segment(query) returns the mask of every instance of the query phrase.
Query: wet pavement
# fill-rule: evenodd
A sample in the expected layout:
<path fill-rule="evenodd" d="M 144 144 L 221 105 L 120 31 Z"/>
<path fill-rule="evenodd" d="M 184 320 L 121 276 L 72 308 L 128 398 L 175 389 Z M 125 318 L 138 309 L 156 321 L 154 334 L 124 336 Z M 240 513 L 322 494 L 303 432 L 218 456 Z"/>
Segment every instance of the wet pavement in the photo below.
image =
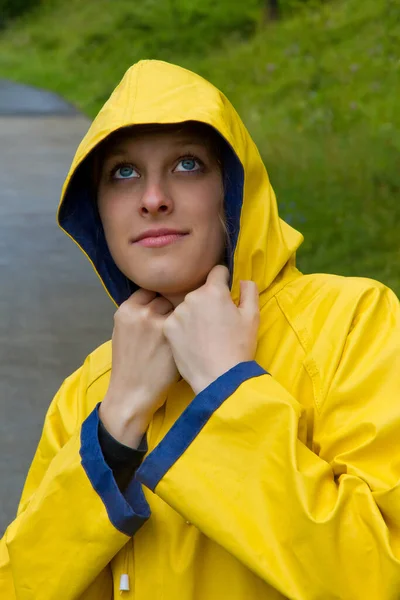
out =
<path fill-rule="evenodd" d="M 53 115 L 77 115 L 78 113 L 74 107 L 53 93 L 43 90 L 33 88 L 29 86 L 4 80 L 0 80 L 0 115 L 14 115 L 21 115 L 25 116 L 32 115 Z"/>
<path fill-rule="evenodd" d="M 114 308 L 87 260 L 71 240 L 57 228 L 55 217 L 61 187 L 76 147 L 89 125 L 88 120 L 66 108 L 63 113 L 59 104 L 54 117 L 50 106 L 47 112 L 26 109 L 27 116 L 22 116 L 23 110 L 5 115 L 4 87 L 0 86 L 0 392 L 0 536 L 14 516 L 24 480 L 39 439 L 46 410 L 64 378 L 80 366 L 86 355 L 98 345 L 110 337 Z"/>

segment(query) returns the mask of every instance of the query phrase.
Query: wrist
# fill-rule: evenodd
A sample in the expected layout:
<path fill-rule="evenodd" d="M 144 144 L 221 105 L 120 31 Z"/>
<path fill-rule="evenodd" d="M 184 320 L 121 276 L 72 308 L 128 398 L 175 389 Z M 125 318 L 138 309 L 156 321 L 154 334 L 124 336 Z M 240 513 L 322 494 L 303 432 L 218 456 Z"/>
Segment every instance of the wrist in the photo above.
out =
<path fill-rule="evenodd" d="M 196 396 L 220 377 L 226 373 L 232 368 L 236 366 L 241 361 L 235 360 L 230 360 L 232 361 L 227 361 L 223 364 L 217 365 L 214 364 L 212 369 L 208 372 L 196 377 L 196 379 L 190 384 Z"/>
<path fill-rule="evenodd" d="M 118 406 L 109 406 L 105 397 L 99 408 L 99 418 L 110 435 L 119 442 L 124 445 L 134 449 L 138 448 L 142 439 L 148 428 L 152 415 L 138 411 L 130 411 L 129 415 L 124 415 L 122 411 L 118 411 Z"/>

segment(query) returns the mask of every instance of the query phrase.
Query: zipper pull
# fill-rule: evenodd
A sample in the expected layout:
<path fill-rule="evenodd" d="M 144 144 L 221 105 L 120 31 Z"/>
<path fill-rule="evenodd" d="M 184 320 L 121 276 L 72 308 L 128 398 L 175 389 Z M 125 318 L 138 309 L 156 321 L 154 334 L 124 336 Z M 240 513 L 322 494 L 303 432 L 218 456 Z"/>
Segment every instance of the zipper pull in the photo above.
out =
<path fill-rule="evenodd" d="M 120 579 L 120 583 L 119 590 L 122 591 L 130 591 L 129 576 L 128 574 L 121 574 Z"/>

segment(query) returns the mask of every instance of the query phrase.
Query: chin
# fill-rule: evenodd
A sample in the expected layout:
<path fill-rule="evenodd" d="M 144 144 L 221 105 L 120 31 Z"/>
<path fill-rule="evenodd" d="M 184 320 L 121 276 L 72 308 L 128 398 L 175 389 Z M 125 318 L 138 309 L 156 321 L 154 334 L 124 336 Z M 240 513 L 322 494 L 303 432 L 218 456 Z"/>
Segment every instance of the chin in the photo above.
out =
<path fill-rule="evenodd" d="M 147 277 L 133 277 L 132 279 L 139 287 L 156 292 L 164 296 L 171 296 L 184 295 L 196 289 L 205 283 L 209 270 L 203 275 L 199 274 L 198 269 L 195 277 L 185 277 L 183 273 L 180 273 L 178 277 L 176 273 L 167 273 L 166 271 L 150 276 L 147 273 Z"/>

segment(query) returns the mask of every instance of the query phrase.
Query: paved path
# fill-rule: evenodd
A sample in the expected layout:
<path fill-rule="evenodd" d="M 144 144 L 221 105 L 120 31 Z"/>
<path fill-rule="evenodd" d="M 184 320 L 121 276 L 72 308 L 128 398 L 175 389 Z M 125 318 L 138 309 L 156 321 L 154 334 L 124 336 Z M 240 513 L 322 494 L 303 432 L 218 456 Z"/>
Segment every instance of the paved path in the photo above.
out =
<path fill-rule="evenodd" d="M 30 115 L 39 116 L 58 115 L 62 116 L 71 115 L 77 115 L 76 109 L 71 105 L 52 93 L 44 90 L 35 89 L 29 86 L 4 80 L 0 80 L 0 115 L 21 115 L 25 116 Z"/>
<path fill-rule="evenodd" d="M 14 516 L 24 480 L 39 438 L 46 410 L 54 394 L 65 377 L 78 367 L 91 349 L 110 337 L 114 309 L 88 262 L 75 245 L 56 227 L 55 216 L 62 183 L 76 147 L 89 125 L 88 121 L 75 113 L 55 97 L 53 105 L 47 93 L 40 105 L 35 89 L 30 103 L 27 89 L 17 111 L 18 90 L 0 83 L 0 389 L 0 536 Z"/>

